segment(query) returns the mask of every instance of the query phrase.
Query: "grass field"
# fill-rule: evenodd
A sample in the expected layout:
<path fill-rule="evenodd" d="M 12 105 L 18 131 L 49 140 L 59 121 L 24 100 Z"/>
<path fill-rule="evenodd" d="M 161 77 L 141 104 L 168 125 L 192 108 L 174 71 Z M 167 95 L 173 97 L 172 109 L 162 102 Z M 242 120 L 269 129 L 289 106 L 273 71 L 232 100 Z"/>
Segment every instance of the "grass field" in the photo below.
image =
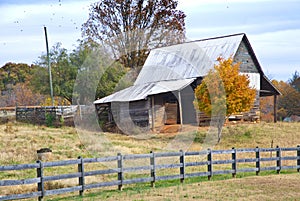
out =
<path fill-rule="evenodd" d="M 148 134 L 152 136 L 143 140 L 124 135 L 116 134 L 82 131 L 78 135 L 78 130 L 69 127 L 57 128 L 50 128 L 43 126 L 38 126 L 15 123 L 0 125 L 0 164 L 5 165 L 29 163 L 34 163 L 37 159 L 36 151 L 41 148 L 46 147 L 53 149 L 51 160 L 56 160 L 73 159 L 79 156 L 86 157 L 94 157 L 93 151 L 97 152 L 105 149 L 94 142 L 98 140 L 97 136 L 105 137 L 111 144 L 117 147 L 119 152 L 124 153 L 148 153 L 152 150 L 157 152 L 163 150 L 178 133 Z M 300 176 L 298 172 L 293 174 L 275 175 L 262 176 L 260 177 L 251 176 L 243 178 L 209 182 L 205 179 L 201 182 L 193 183 L 193 182 L 182 185 L 172 185 L 167 187 L 151 189 L 146 187 L 133 186 L 137 189 L 125 188 L 124 192 L 95 190 L 90 192 L 102 192 L 94 195 L 87 195 L 81 200 L 97 200 L 101 199 L 116 200 L 209 200 L 251 200 L 255 199 L 266 200 L 274 200 L 290 198 L 286 200 L 300 200 L 299 189 Z M 226 125 L 223 130 L 221 142 L 212 149 L 230 149 L 233 147 L 240 148 L 269 147 L 278 145 L 281 147 L 295 147 L 300 144 L 300 123 L 262 123 L 256 124 L 248 124 Z M 203 141 L 207 132 L 207 128 L 192 129 L 186 128 L 182 135 L 188 135 L 193 131 L 195 135 L 194 142 L 190 145 L 189 150 L 201 150 Z M 4 172 L 0 172 L 0 179 L 16 179 L 35 176 L 35 172 L 24 171 L 20 173 Z M 0 194 L 13 193 L 22 193 L 29 189 L 35 190 L 36 186 L 29 186 L 26 188 L 19 187 L 9 188 L 0 188 Z M 57 183 L 49 184 L 48 188 L 59 186 L 65 187 L 73 184 L 71 180 L 66 183 Z M 58 169 L 54 169 L 54 173 L 67 173 L 72 170 L 68 168 L 62 168 Z M 58 200 L 71 200 L 75 199 L 74 197 L 68 198 L 65 195 Z M 110 152 L 106 154 L 116 155 L 116 153 Z"/>
<path fill-rule="evenodd" d="M 2 165 L 11 164 L 15 164 L 35 162 L 37 158 L 36 151 L 41 148 L 46 147 L 51 148 L 53 152 L 52 156 L 52 160 L 60 160 L 72 158 L 77 158 L 78 156 L 87 157 L 94 157 L 90 151 L 89 146 L 97 147 L 97 143 L 92 139 L 99 135 L 104 136 L 111 144 L 116 146 L 121 153 L 149 153 L 149 151 L 161 151 L 179 133 L 172 133 L 150 134 L 150 138 L 142 140 L 128 136 L 119 134 L 101 133 L 84 131 L 84 134 L 79 135 L 76 129 L 71 127 L 55 128 L 14 123 L 0 125 L 0 161 Z M 275 124 L 271 123 L 247 124 L 229 125 L 225 126 L 222 132 L 222 138 L 220 143 L 213 147 L 215 149 L 230 149 L 233 147 L 240 148 L 269 147 L 277 145 L 281 147 L 294 147 L 300 144 L 300 123 L 284 123 L 280 122 Z M 190 145 L 189 150 L 201 150 L 203 140 L 207 132 L 207 128 L 200 128 L 196 131 L 194 142 Z M 99 151 L 104 148 L 99 147 Z M 116 156 L 116 152 L 111 154 Z M 188 135 L 189 131 L 184 134 Z M 85 139 L 89 139 L 90 143 Z"/>
<path fill-rule="evenodd" d="M 300 193 L 299 188 L 300 174 L 282 174 L 280 175 L 252 176 L 234 179 L 207 181 L 203 181 L 195 183 L 181 184 L 165 187 L 152 188 L 150 187 L 142 187 L 135 189 L 130 188 L 123 191 L 104 191 L 100 193 L 91 193 L 81 198 L 77 196 L 71 196 L 62 198 L 48 199 L 55 201 L 70 201 L 75 200 L 79 201 L 106 200 L 140 201 L 153 201 L 194 200 L 243 200 L 247 201 L 252 200 L 261 200 L 276 201 L 280 200 L 285 201 L 293 201 L 300 200 Z"/>

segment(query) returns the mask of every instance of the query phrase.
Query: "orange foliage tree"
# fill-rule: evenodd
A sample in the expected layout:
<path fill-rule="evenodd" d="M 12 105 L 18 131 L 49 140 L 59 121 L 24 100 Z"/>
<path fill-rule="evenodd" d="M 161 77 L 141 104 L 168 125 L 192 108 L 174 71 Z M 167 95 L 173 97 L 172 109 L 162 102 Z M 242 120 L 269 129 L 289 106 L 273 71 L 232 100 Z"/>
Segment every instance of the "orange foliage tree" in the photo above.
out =
<path fill-rule="evenodd" d="M 265 97 L 261 97 L 260 100 L 260 113 L 261 113 L 260 117 L 261 121 L 269 122 L 273 122 L 274 120 L 274 97 L 272 96 L 269 96 Z"/>
<path fill-rule="evenodd" d="M 277 116 L 278 120 L 282 120 L 286 117 L 291 117 L 289 116 L 295 115 L 300 116 L 300 92 L 295 89 L 297 88 L 294 88 L 288 83 L 282 81 L 278 81 L 274 80 L 272 82 L 279 90 L 282 94 L 282 95 L 278 97 L 278 106 L 277 104 L 278 109 Z"/>
<path fill-rule="evenodd" d="M 214 69 L 210 70 L 206 77 L 203 80 L 201 84 L 196 87 L 195 92 L 195 104 L 196 108 L 210 116 L 217 119 L 218 125 L 218 141 L 220 140 L 220 136 L 222 127 L 226 117 L 230 116 L 231 114 L 244 112 L 250 110 L 253 105 L 255 98 L 256 94 L 256 90 L 249 86 L 250 81 L 247 75 L 243 75 L 239 73 L 240 63 L 234 63 L 232 58 L 227 59 L 219 58 L 218 59 L 219 64 L 214 66 Z"/>

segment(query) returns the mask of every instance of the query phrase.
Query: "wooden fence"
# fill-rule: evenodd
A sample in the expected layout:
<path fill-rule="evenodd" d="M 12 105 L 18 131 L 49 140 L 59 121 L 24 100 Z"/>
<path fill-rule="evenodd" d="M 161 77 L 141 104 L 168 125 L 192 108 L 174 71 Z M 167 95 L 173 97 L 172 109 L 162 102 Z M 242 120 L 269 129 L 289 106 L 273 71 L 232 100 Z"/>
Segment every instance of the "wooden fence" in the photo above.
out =
<path fill-rule="evenodd" d="M 125 184 L 150 183 L 153 187 L 157 181 L 161 181 L 179 179 L 182 183 L 186 178 L 206 176 L 209 180 L 213 175 L 230 174 L 235 177 L 237 173 L 248 172 L 255 172 L 257 176 L 261 171 L 273 170 L 280 174 L 280 170 L 295 169 L 299 172 L 300 168 L 300 146 L 292 148 L 281 148 L 277 146 L 276 148 L 252 148 L 224 150 L 208 150 L 197 152 L 173 152 L 157 153 L 151 152 L 148 154 L 123 155 L 119 153 L 117 156 L 113 156 L 100 158 L 84 158 L 78 157 L 78 159 L 61 161 L 47 162 L 38 161 L 32 164 L 28 164 L 4 166 L 0 166 L 0 173 L 3 171 L 16 171 L 28 169 L 36 169 L 36 177 L 32 178 L 16 180 L 0 180 L 0 186 L 7 186 L 37 184 L 37 191 L 19 194 L 4 195 L 0 196 L 0 200 L 11 200 L 38 197 L 38 200 L 42 200 L 45 196 L 68 193 L 78 191 L 81 196 L 85 190 L 110 186 L 117 186 L 120 191 Z M 53 167 L 66 166 L 69 165 L 76 165 L 77 171 L 72 173 L 49 176 L 44 176 L 44 168 Z M 45 189 L 45 182 L 68 179 L 74 178 L 79 182 L 74 186 L 48 190 Z M 87 177 L 99 175 L 108 175 L 111 174 L 116 174 L 114 181 L 109 181 L 94 183 L 89 183 L 85 182 Z M 104 162 L 113 162 L 114 168 L 89 171 L 85 171 L 85 165 L 93 163 L 102 163 Z M 126 167 L 122 164 L 126 161 L 138 160 L 139 159 L 146 159 L 147 165 Z M 139 172 L 146 171 L 142 178 L 138 177 L 127 179 L 123 178 L 125 173 Z M 177 163 L 163 164 L 157 162 L 164 157 L 173 158 Z M 162 175 L 158 175 L 157 171 L 166 169 L 173 169 L 172 174 Z M 191 167 L 202 167 L 202 171 L 186 171 Z M 217 166 L 227 164 L 227 169 L 223 170 L 218 170 Z M 229 157 L 225 160 L 220 159 L 221 155 Z M 289 165 L 284 164 L 285 161 L 289 161 Z M 238 157 L 246 154 L 247 157 Z M 193 160 L 189 159 L 193 155 Z M 271 157 L 262 157 L 267 155 Z M 249 166 L 244 164 L 252 164 Z"/>

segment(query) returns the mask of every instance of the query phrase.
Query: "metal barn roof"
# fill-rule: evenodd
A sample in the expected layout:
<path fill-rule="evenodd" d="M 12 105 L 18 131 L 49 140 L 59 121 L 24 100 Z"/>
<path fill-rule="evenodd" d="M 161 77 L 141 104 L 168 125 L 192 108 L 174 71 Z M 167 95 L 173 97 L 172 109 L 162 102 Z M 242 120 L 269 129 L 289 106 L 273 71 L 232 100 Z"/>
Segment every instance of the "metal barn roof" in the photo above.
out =
<path fill-rule="evenodd" d="M 218 57 L 228 58 L 235 55 L 242 40 L 245 34 L 238 34 L 234 35 L 208 39 L 196 41 L 155 49 L 151 51 L 134 85 L 160 81 L 201 77 L 206 75 L 210 69 L 212 69 L 217 62 Z"/>
<path fill-rule="evenodd" d="M 119 91 L 101 99 L 95 101 L 94 104 L 98 104 L 112 102 L 125 102 L 141 100 L 146 99 L 148 96 L 156 94 L 180 90 L 186 87 L 190 84 L 196 79 L 194 78 L 190 78 L 192 79 L 174 80 L 164 81 L 134 85 L 123 90 Z"/>

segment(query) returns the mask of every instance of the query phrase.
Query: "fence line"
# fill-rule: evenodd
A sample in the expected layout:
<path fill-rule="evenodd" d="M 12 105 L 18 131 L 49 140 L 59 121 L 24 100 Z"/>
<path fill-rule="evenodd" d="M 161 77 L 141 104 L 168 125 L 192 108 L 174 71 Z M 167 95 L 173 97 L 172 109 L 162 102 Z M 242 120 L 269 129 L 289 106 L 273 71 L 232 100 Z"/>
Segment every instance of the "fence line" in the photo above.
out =
<path fill-rule="evenodd" d="M 37 184 L 37 191 L 19 194 L 4 195 L 0 196 L 0 200 L 11 200 L 38 197 L 38 200 L 42 200 L 45 196 L 68 193 L 78 191 L 81 197 L 85 190 L 110 186 L 118 186 L 118 190 L 122 190 L 123 186 L 127 184 L 145 183 L 149 182 L 153 188 L 156 181 L 160 181 L 178 179 L 183 183 L 186 178 L 207 176 L 210 181 L 213 175 L 230 174 L 235 178 L 238 173 L 245 172 L 255 172 L 257 176 L 262 171 L 274 170 L 279 174 L 281 170 L 290 169 L 297 169 L 298 173 L 300 170 L 300 146 L 292 148 L 281 148 L 277 146 L 276 148 L 252 148 L 224 150 L 208 150 L 197 152 L 185 152 L 181 150 L 178 152 L 173 152 L 155 153 L 151 151 L 149 154 L 141 154 L 123 155 L 120 153 L 116 156 L 105 157 L 101 158 L 86 158 L 78 157 L 78 159 L 60 161 L 46 162 L 38 161 L 32 164 L 27 164 L 4 166 L 0 166 L 0 172 L 14 170 L 14 171 L 30 169 L 36 169 L 37 177 L 33 178 L 17 180 L 0 180 L 0 186 L 9 186 L 33 184 Z M 77 165 L 77 172 L 52 176 L 45 176 L 43 171 L 45 167 L 59 167 L 68 165 Z M 45 189 L 45 182 L 67 179 L 78 178 L 78 186 L 48 190 Z M 89 171 L 85 171 L 85 165 L 91 163 L 112 162 L 116 162 L 116 168 Z M 85 178 L 90 176 L 103 175 L 109 174 L 117 174 L 117 180 L 95 183 L 86 183 Z M 135 160 L 137 159 L 149 159 L 149 163 L 143 166 L 124 167 L 124 161 L 129 160 Z M 138 178 L 124 179 L 124 173 L 143 171 L 149 171 L 149 176 Z M 177 157 L 179 163 L 171 164 L 157 164 L 157 159 L 163 157 Z M 165 169 L 179 169 L 178 174 L 172 175 L 157 175 L 157 171 Z M 190 156 L 200 156 L 207 157 L 207 161 L 196 161 L 188 162 L 187 159 Z M 189 172 L 185 170 L 190 167 L 206 167 L 208 171 L 200 172 Z M 214 160 L 214 157 L 221 154 L 231 155 L 230 160 Z M 256 154 L 254 158 L 239 158 L 237 154 L 250 153 Z M 231 165 L 231 169 L 221 170 L 214 170 L 214 168 L 224 164 Z M 263 152 L 276 152 L 276 157 L 260 157 Z M 255 167 L 239 168 L 239 164 L 254 163 Z M 270 166 L 262 167 L 262 162 L 276 162 L 276 166 Z M 295 165 L 282 165 L 282 161 L 293 161 Z M 285 152 L 292 152 L 294 156 L 283 156 Z"/>

